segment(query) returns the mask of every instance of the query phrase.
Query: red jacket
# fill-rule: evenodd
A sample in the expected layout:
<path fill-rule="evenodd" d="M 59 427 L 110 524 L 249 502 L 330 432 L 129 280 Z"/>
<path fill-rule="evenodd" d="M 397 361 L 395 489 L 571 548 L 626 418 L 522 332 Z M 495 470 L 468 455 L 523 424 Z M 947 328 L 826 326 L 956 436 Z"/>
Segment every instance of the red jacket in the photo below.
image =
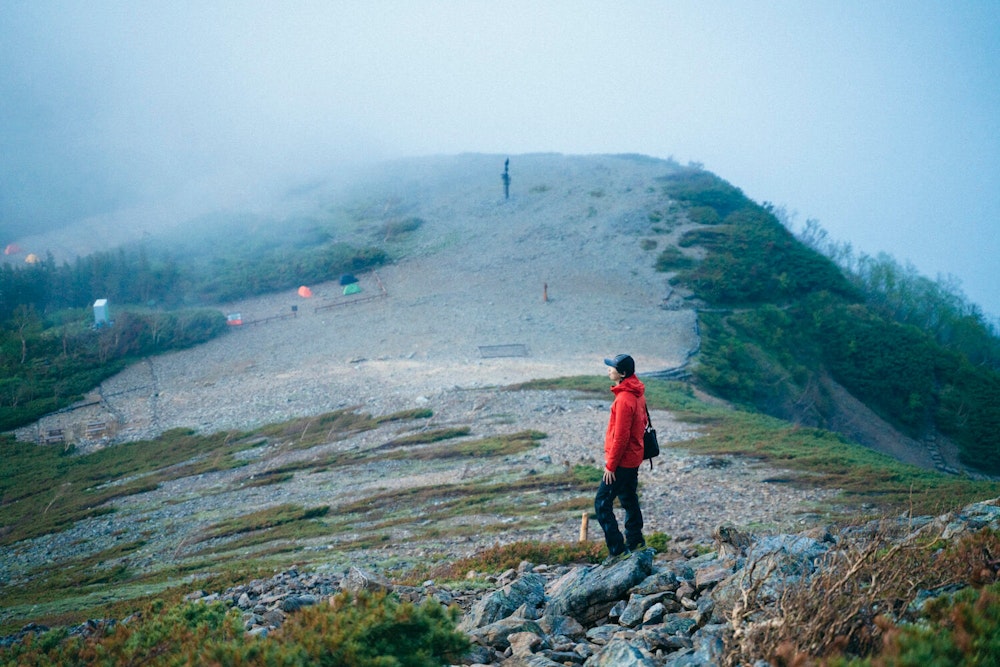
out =
<path fill-rule="evenodd" d="M 643 383 L 635 375 L 631 375 L 610 389 L 616 395 L 611 405 L 610 416 L 605 439 L 605 467 L 614 473 L 618 467 L 637 468 L 642 464 L 644 451 L 643 436 L 647 422 Z"/>

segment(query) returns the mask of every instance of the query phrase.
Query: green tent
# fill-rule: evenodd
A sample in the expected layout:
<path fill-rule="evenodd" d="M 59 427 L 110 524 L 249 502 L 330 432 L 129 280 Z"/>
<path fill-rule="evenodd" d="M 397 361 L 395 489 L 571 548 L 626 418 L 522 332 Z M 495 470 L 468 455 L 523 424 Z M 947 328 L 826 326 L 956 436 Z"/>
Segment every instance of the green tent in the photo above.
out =
<path fill-rule="evenodd" d="M 343 294 L 346 295 L 360 293 L 361 291 L 360 285 L 357 283 L 352 283 L 345 286 L 343 290 Z"/>

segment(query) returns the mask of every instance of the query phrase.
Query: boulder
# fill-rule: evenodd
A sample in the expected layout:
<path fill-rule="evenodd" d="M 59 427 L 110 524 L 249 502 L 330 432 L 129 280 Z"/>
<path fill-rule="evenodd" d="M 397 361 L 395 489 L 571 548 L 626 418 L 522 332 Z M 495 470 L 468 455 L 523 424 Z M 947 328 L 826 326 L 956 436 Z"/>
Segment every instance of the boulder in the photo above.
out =
<path fill-rule="evenodd" d="M 510 645 L 509 638 L 512 634 L 526 632 L 532 633 L 541 637 L 545 635 L 538 623 L 532 620 L 509 617 L 475 629 L 468 633 L 473 640 L 483 645 L 502 651 L 506 650 Z"/>
<path fill-rule="evenodd" d="M 599 652 L 586 660 L 583 667 L 655 667 L 656 663 L 652 658 L 645 655 L 638 649 L 623 639 L 613 639 Z"/>
<path fill-rule="evenodd" d="M 547 591 L 549 598 L 544 615 L 560 615 L 571 616 L 584 625 L 589 625 L 606 616 L 614 604 L 625 597 L 629 589 L 646 579 L 652 572 L 653 550 L 645 549 L 615 564 L 575 568 L 559 579 L 551 583 Z"/>
<path fill-rule="evenodd" d="M 545 604 L 545 581 L 540 575 L 528 573 L 502 588 L 487 595 L 474 603 L 459 625 L 459 629 L 465 632 L 482 627 L 513 615 L 517 610 L 522 609 L 521 618 L 538 617 L 536 610 Z"/>
<path fill-rule="evenodd" d="M 391 591 L 392 587 L 391 583 L 379 576 L 355 566 L 352 566 L 347 574 L 340 583 L 340 588 L 345 591 L 355 594 L 363 590 L 383 592 Z"/>

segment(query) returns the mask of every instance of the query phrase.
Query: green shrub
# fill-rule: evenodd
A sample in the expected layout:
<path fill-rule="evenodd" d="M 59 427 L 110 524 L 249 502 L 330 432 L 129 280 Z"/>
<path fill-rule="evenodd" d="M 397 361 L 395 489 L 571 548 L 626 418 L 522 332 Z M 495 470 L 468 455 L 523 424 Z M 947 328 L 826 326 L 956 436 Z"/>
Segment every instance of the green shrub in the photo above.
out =
<path fill-rule="evenodd" d="M 445 581 L 462 581 L 470 571 L 482 573 L 497 573 L 516 568 L 524 561 L 536 564 L 543 563 L 549 565 L 580 563 L 598 563 L 607 555 L 603 541 L 571 542 L 552 542 L 524 541 L 503 545 L 499 545 L 485 549 L 472 556 L 445 563 L 431 569 L 421 569 L 412 573 L 408 580 L 414 583 L 429 577 Z"/>
<path fill-rule="evenodd" d="M 1000 586 L 996 584 L 982 589 L 966 588 L 951 598 L 945 596 L 928 605 L 927 615 L 918 622 L 895 625 L 887 624 L 884 646 L 879 654 L 869 658 L 849 660 L 845 658 L 834 661 L 832 665 L 844 667 L 978 667 L 988 665 L 1000 665 Z"/>
<path fill-rule="evenodd" d="M 769 211 L 759 207 L 747 207 L 727 217 L 724 225 L 688 231 L 680 240 L 681 247 L 700 245 L 710 251 L 705 259 L 689 270 L 682 272 L 680 278 L 701 297 L 715 304 L 781 303 L 818 291 L 827 291 L 854 298 L 854 290 L 833 262 L 797 241 Z"/>
<path fill-rule="evenodd" d="M 655 532 L 645 537 L 647 546 L 652 548 L 659 552 L 663 552 L 667 550 L 669 542 L 671 541 L 671 537 L 665 533 L 661 532 Z"/>
<path fill-rule="evenodd" d="M 65 632 L 54 632 L 28 638 L 23 644 L 0 650 L 0 664 L 7 666 L 92 665 L 121 666 L 142 664 L 154 667 L 176 665 L 223 665 L 308 667 L 314 665 L 362 667 L 432 667 L 455 663 L 469 646 L 466 637 L 454 629 L 455 613 L 432 601 L 417 606 L 382 594 L 361 593 L 356 598 L 341 592 L 328 603 L 315 605 L 290 616 L 281 629 L 265 639 L 245 634 L 238 610 L 228 609 L 222 604 L 185 603 L 165 610 L 159 603 L 148 607 L 138 618 L 92 638 L 67 637 Z"/>
<path fill-rule="evenodd" d="M 662 272 L 667 272 L 690 268 L 696 265 L 697 261 L 684 254 L 678 247 L 670 245 L 666 247 L 662 250 L 657 258 L 655 265 L 656 270 Z"/>
<path fill-rule="evenodd" d="M 700 169 L 686 168 L 656 179 L 663 184 L 664 193 L 679 201 L 687 203 L 694 207 L 708 207 L 714 210 L 720 218 L 724 218 L 731 213 L 747 206 L 752 202 L 738 189 L 710 172 Z"/>
<path fill-rule="evenodd" d="M 707 206 L 694 206 L 687 210 L 688 219 L 693 223 L 701 225 L 715 225 L 720 224 L 722 220 L 717 212 L 714 208 Z"/>

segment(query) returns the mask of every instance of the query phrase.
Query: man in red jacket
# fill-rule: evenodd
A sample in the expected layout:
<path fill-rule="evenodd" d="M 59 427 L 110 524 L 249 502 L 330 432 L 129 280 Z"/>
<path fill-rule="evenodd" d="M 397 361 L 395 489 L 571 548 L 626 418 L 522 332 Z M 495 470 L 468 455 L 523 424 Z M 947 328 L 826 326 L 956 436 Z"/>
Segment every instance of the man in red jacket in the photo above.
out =
<path fill-rule="evenodd" d="M 635 376 L 635 363 L 631 355 L 621 354 L 603 361 L 609 366 L 608 374 L 613 384 L 611 390 L 614 394 L 605 440 L 605 464 L 602 481 L 595 497 L 596 517 L 604 532 L 606 543 L 611 559 L 644 547 L 643 522 L 637 492 L 638 470 L 643 461 L 643 436 L 647 421 L 643 383 Z M 625 536 L 621 532 L 613 511 L 614 498 L 618 498 L 625 513 Z"/>

